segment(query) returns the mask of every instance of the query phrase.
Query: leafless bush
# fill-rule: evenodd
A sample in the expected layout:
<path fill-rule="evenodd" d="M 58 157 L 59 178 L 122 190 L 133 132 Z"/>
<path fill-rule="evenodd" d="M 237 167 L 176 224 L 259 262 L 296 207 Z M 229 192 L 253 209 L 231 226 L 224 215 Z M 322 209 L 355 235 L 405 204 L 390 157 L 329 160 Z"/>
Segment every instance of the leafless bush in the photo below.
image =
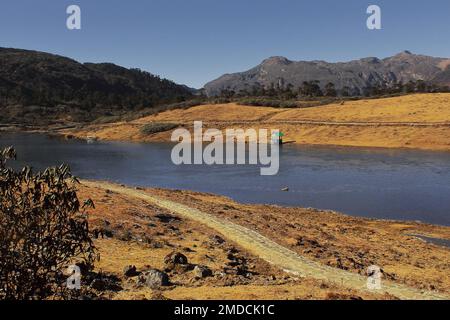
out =
<path fill-rule="evenodd" d="M 8 148 L 0 152 L 0 299 L 43 299 L 51 296 L 65 287 L 65 268 L 76 260 L 91 268 L 97 253 L 90 237 L 85 209 L 94 205 L 90 199 L 81 205 L 78 199 L 75 186 L 78 181 L 72 175 L 68 167 L 63 165 L 57 168 L 50 168 L 34 175 L 30 168 L 26 167 L 19 171 L 6 167 L 7 160 L 16 158 L 16 153 L 14 149 Z"/>

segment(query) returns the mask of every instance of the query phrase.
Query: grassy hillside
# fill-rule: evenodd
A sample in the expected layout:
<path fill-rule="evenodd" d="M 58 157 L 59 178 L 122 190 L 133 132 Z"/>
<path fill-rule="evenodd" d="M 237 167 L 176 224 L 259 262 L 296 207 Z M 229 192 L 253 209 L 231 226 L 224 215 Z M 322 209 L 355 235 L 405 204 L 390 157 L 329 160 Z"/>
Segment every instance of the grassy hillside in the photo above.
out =
<path fill-rule="evenodd" d="M 391 98 L 348 101 L 343 104 L 333 104 L 308 108 L 291 109 L 243 106 L 235 104 L 211 105 L 204 105 L 182 110 L 171 110 L 132 121 L 99 126 L 90 126 L 63 132 L 82 138 L 93 135 L 105 140 L 161 141 L 169 141 L 171 131 L 159 132 L 152 135 L 143 135 L 140 130 L 145 124 L 164 122 L 177 123 L 187 128 L 192 128 L 194 120 L 204 120 L 204 127 L 224 129 L 229 128 L 255 128 L 280 129 L 286 134 L 285 139 L 301 144 L 404 148 L 412 148 L 450 151 L 450 94 L 446 93 L 437 94 L 418 94 Z"/>

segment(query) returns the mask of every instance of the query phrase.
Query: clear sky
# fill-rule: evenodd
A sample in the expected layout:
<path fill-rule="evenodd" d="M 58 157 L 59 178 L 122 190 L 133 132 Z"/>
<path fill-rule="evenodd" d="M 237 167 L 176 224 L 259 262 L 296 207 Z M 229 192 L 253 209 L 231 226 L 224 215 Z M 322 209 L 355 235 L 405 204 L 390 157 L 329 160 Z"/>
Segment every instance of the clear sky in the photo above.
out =
<path fill-rule="evenodd" d="M 39 50 L 64 55 L 82 62 L 111 62 L 128 67 L 137 67 L 190 86 L 198 88 L 222 74 L 246 70 L 258 64 L 267 57 L 277 55 L 284 56 L 292 60 L 311 60 L 344 61 L 369 56 L 386 57 L 404 50 L 435 56 L 450 57 L 450 0 L 444 0 L 310 0 L 77 0 L 0 0 L 0 46 Z M 80 5 L 82 12 L 82 30 L 70 31 L 66 28 L 66 7 L 71 4 Z M 382 10 L 382 30 L 369 31 L 366 26 L 366 9 L 371 4 L 378 4 Z"/>

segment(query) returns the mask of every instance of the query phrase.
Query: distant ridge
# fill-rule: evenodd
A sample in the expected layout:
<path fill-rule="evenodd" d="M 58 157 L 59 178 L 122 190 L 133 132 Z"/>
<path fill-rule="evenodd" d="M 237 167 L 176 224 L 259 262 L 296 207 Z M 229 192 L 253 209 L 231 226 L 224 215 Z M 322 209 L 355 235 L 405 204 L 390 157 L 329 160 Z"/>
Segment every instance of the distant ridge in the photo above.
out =
<path fill-rule="evenodd" d="M 450 58 L 439 58 L 414 54 L 409 51 L 404 51 L 396 55 L 383 59 L 372 57 L 347 62 L 331 63 L 324 61 L 292 61 L 284 57 L 277 56 L 266 59 L 259 65 L 247 71 L 224 75 L 206 84 L 204 88 L 208 96 L 220 95 L 223 90 L 231 90 L 237 93 L 243 90 L 250 92 L 256 88 L 283 87 L 290 85 L 297 89 L 305 81 L 319 80 L 322 88 L 328 83 L 333 83 L 337 89 L 341 90 L 345 87 L 353 95 L 362 95 L 367 88 L 399 82 L 405 82 L 423 80 L 439 85 L 448 85 L 450 81 Z"/>

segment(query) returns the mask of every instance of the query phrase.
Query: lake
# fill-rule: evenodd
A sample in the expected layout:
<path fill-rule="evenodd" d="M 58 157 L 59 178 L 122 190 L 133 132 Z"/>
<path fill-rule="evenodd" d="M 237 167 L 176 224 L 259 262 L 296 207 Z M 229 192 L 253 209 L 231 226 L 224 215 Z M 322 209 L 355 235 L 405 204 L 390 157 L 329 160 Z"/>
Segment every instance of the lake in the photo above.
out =
<path fill-rule="evenodd" d="M 35 170 L 64 163 L 69 164 L 74 174 L 81 178 L 113 181 L 129 185 L 193 190 L 229 196 L 238 202 L 272 204 L 330 209 L 357 216 L 405 220 L 416 220 L 435 224 L 450 225 L 450 153 L 407 150 L 378 149 L 284 145 L 280 151 L 280 170 L 277 176 L 260 176 L 259 166 L 239 165 L 187 165 L 177 166 L 171 163 L 170 156 L 173 145 L 169 143 L 136 143 L 102 142 L 91 144 L 75 140 L 68 141 L 37 134 L 13 133 L 0 133 L 0 147 L 13 145 L 18 152 L 19 160 L 16 165 L 30 164 Z M 289 192 L 280 191 L 285 187 L 289 187 Z"/>

